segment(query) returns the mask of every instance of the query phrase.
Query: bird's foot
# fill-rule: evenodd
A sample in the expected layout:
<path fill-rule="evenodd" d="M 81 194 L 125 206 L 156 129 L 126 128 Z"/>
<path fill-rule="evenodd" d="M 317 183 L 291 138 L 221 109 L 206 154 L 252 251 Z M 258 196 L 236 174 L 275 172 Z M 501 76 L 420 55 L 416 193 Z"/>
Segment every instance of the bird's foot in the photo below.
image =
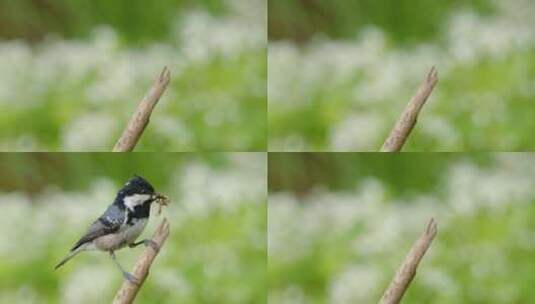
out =
<path fill-rule="evenodd" d="M 149 239 L 145 239 L 143 243 L 146 245 L 144 246 L 149 246 L 157 253 L 158 253 L 160 249 L 158 245 L 155 241 Z"/>
<path fill-rule="evenodd" d="M 139 242 L 130 244 L 128 246 L 131 248 L 133 248 L 141 244 L 143 244 L 148 247 L 151 247 L 155 252 L 159 252 L 160 249 L 157 243 L 150 239 L 146 239 Z"/>
<path fill-rule="evenodd" d="M 135 276 L 130 273 L 126 272 L 123 272 L 123 277 L 132 284 L 135 285 L 140 285 L 140 280 L 135 277 Z"/>

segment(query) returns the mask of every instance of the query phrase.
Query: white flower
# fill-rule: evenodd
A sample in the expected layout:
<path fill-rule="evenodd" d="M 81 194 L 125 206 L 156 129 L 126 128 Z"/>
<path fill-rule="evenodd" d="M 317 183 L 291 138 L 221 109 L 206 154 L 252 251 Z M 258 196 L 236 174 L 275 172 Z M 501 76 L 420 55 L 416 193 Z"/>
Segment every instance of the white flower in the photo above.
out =
<path fill-rule="evenodd" d="M 368 113 L 364 114 L 354 114 L 345 118 L 346 119 L 334 126 L 331 132 L 331 140 L 330 146 L 337 151 L 352 151 L 377 150 L 376 143 L 379 136 L 383 134 L 385 122 L 381 115 L 379 115 L 372 113 Z"/>
<path fill-rule="evenodd" d="M 264 52 L 266 41 L 266 23 L 261 20 L 267 18 L 265 3 L 256 0 L 243 2 L 231 0 L 229 4 L 231 11 L 228 15 L 217 17 L 198 11 L 189 11 L 172 25 L 172 30 L 176 28 L 177 35 L 166 41 L 139 48 L 127 48 L 123 46 L 117 33 L 112 28 L 105 26 L 95 28 L 89 39 L 62 40 L 56 36 L 47 37 L 44 42 L 34 46 L 22 41 L 0 41 L 0 105 L 21 111 L 30 110 L 60 96 L 77 106 L 82 103 L 82 108 L 95 108 L 114 116 L 114 120 L 125 121 L 146 92 L 155 78 L 164 66 L 168 66 L 173 75 L 173 79 L 179 79 L 183 72 L 201 68 L 206 63 L 223 58 L 230 60 L 257 58 Z M 108 137 L 116 126 L 106 119 L 90 126 L 87 117 L 68 117 L 70 124 L 59 136 L 65 150 L 109 150 Z M 215 126 L 230 121 L 235 121 L 238 111 L 231 107 L 237 108 L 234 93 L 221 92 L 220 100 L 226 99 L 224 111 L 207 111 L 207 121 Z M 0 147 L 16 147 L 27 150 L 38 150 L 40 142 L 32 139 L 33 133 L 20 138 L 7 138 L 0 140 Z M 166 111 L 166 99 L 176 100 L 175 90 L 168 90 L 160 102 L 158 109 Z M 264 95 L 264 88 L 260 86 L 254 90 Z M 95 138 L 101 135 L 106 136 L 101 141 Z M 190 140 L 186 138 L 181 144 L 186 145 Z M 173 126 L 167 121 L 160 125 Z M 162 134 L 172 140 L 176 137 Z M 75 122 L 84 118 L 86 122 Z"/>
<path fill-rule="evenodd" d="M 119 276 L 119 272 L 114 268 L 95 265 L 87 266 L 78 267 L 65 279 L 60 287 L 62 291 L 62 303 L 96 303 L 108 301 L 115 291 L 115 284 L 112 284 L 112 280 L 114 276 Z"/>
<path fill-rule="evenodd" d="M 527 154 L 496 154 L 492 165 L 479 166 L 465 159 L 452 162 L 435 189 L 441 190 L 410 195 L 410 202 L 388 197 L 382 181 L 375 178 L 362 180 L 359 188 L 333 192 L 323 188 L 317 188 L 303 198 L 287 192 L 270 192 L 268 207 L 268 257 L 270 264 L 284 265 L 288 263 L 297 263 L 304 257 L 309 257 L 311 250 L 329 239 L 340 239 L 336 246 L 350 246 L 354 255 L 367 262 L 356 262 L 351 257 L 344 261 L 345 265 L 339 273 L 327 273 L 323 275 L 333 278 L 328 283 L 328 300 L 333 303 L 372 302 L 371 297 L 377 295 L 383 288 L 384 279 L 381 275 L 382 265 L 387 261 L 393 270 L 400 264 L 387 257 L 404 256 L 398 252 L 400 248 L 408 248 L 422 232 L 429 219 L 433 217 L 438 221 L 440 234 L 446 235 L 449 229 L 463 219 L 498 216 L 514 216 L 509 212 L 522 213 L 535 199 L 535 189 L 532 184 L 535 179 L 535 156 Z M 496 244 L 487 241 L 474 243 L 457 248 L 438 248 L 459 256 L 462 263 L 469 262 L 471 266 L 468 270 L 472 276 L 485 280 L 486 278 L 507 275 L 509 270 L 509 260 L 503 252 L 496 249 Z M 426 267 L 419 274 L 422 278 L 421 282 L 432 290 L 439 290 L 444 299 L 455 298 L 463 287 L 453 280 L 450 270 L 434 268 L 435 255 L 433 249 L 425 256 Z M 293 299 L 306 301 L 306 297 L 298 287 L 285 286 L 269 292 L 270 301 L 279 303 Z M 509 238 L 509 244 L 528 250 L 534 248 L 533 234 L 517 230 Z M 507 285 L 492 293 L 503 299 L 516 294 L 519 290 Z M 432 246 L 444 246 L 439 242 Z"/>
<path fill-rule="evenodd" d="M 382 287 L 377 284 L 381 278 L 381 273 L 375 268 L 368 266 L 349 266 L 341 273 L 337 277 L 331 281 L 328 292 L 329 294 L 329 303 L 337 304 L 362 303 L 370 303 L 376 301 L 373 297 L 376 289 Z"/>
<path fill-rule="evenodd" d="M 268 96 L 270 116 L 289 119 L 289 114 L 312 107 L 311 101 L 335 92 L 340 95 L 350 95 L 342 109 L 359 109 L 340 112 L 337 125 L 331 130 L 326 147 L 320 147 L 321 150 L 370 149 L 369 143 L 380 142 L 380 132 L 357 137 L 365 142 L 348 142 L 350 126 L 355 118 L 368 116 L 380 125 L 385 123 L 376 121 L 377 112 L 384 118 L 391 117 L 393 123 L 422 80 L 424 73 L 434 66 L 439 69 L 441 82 L 448 82 L 450 75 L 487 61 L 497 61 L 517 55 L 522 56 L 535 48 L 535 23 L 531 17 L 535 9 L 532 1 L 522 0 L 496 1 L 497 12 L 491 16 L 481 16 L 466 10 L 454 11 L 435 41 L 427 41 L 410 47 L 388 48 L 383 30 L 373 27 L 364 28 L 356 38 L 342 41 L 316 37 L 302 46 L 286 41 L 269 42 Z M 425 115 L 419 123 L 419 129 L 427 135 L 441 140 L 441 149 L 450 149 L 458 146 L 464 131 L 446 122 L 444 107 L 433 106 L 433 98 L 448 99 L 451 105 L 461 113 L 473 113 L 474 124 L 488 128 L 490 122 L 497 123 L 504 115 L 498 117 L 496 108 L 507 107 L 504 101 L 509 97 L 499 90 L 486 93 L 471 87 L 461 93 L 457 89 L 448 90 L 449 95 L 440 95 L 440 89 L 431 96 L 431 105 L 426 106 Z M 270 146 L 280 151 L 292 151 L 305 149 L 311 145 L 307 138 L 290 130 L 287 134 L 270 138 Z M 533 96 L 533 84 L 524 76 L 528 71 L 514 67 L 520 81 L 515 82 L 515 92 L 525 95 L 528 99 Z M 503 147 L 518 146 L 519 137 L 509 136 L 496 145 Z M 474 112 L 475 100 L 485 100 L 485 109 L 480 107 Z M 488 143 L 482 138 L 479 143 L 476 139 L 471 139 L 474 146 Z M 431 115 L 435 119 L 425 119 Z"/>
<path fill-rule="evenodd" d="M 243 50 L 252 49 L 259 49 L 265 46 L 266 41 L 265 30 L 265 25 L 255 20 L 242 19 L 236 18 L 217 18 L 211 16 L 207 13 L 199 11 L 189 13 L 185 18 L 184 22 L 177 26 L 178 36 L 182 43 L 182 49 L 186 57 L 190 60 L 204 62 L 215 56 L 234 57 Z"/>
<path fill-rule="evenodd" d="M 111 114 L 86 114 L 83 116 L 75 118 L 71 121 L 71 124 L 66 126 L 63 137 L 63 146 L 65 150 L 108 150 L 113 137 L 119 124 Z"/>
<path fill-rule="evenodd" d="M 228 212 L 233 212 L 244 203 L 263 203 L 266 199 L 266 180 L 267 170 L 266 166 L 265 153 L 256 153 L 253 155 L 248 156 L 240 154 L 236 158 L 244 157 L 246 159 L 238 161 L 234 158 L 234 165 L 224 170 L 216 170 L 202 163 L 196 162 L 192 162 L 185 166 L 183 170 L 176 175 L 175 179 L 180 187 L 183 202 L 183 207 L 187 213 L 201 217 L 206 216 L 212 211 L 221 210 Z"/>

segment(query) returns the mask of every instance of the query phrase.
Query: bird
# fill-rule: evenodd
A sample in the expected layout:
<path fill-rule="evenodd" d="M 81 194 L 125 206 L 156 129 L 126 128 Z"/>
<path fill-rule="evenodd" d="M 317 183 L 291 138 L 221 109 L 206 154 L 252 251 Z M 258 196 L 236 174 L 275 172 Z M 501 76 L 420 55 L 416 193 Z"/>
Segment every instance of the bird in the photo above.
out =
<path fill-rule="evenodd" d="M 140 280 L 130 273 L 125 270 L 116 259 L 115 251 L 127 246 L 132 248 L 142 244 L 149 246 L 157 252 L 159 248 L 155 242 L 149 239 L 144 239 L 138 242 L 135 241 L 143 231 L 148 221 L 151 205 L 154 201 L 166 206 L 168 199 L 165 195 L 156 192 L 151 184 L 143 178 L 134 174 L 118 192 L 113 202 L 100 217 L 91 224 L 87 231 L 74 245 L 69 252 L 54 268 L 57 269 L 81 252 L 91 250 L 96 250 L 108 252 L 114 263 L 122 273 L 123 277 L 131 283 L 135 284 L 139 284 Z"/>

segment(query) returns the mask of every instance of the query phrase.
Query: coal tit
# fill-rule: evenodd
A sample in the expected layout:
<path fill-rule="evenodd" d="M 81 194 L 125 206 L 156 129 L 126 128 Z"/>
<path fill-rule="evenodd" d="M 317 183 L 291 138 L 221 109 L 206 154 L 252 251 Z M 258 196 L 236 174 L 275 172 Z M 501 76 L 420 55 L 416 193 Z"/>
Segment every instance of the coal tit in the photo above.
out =
<path fill-rule="evenodd" d="M 88 250 L 108 251 L 112 259 L 127 280 L 134 284 L 138 284 L 139 280 L 129 273 L 125 271 L 121 265 L 117 262 L 114 252 L 126 246 L 133 247 L 143 244 L 147 246 L 151 246 L 155 251 L 159 250 L 157 244 L 151 240 L 147 239 L 137 242 L 135 242 L 146 226 L 150 213 L 151 204 L 156 201 L 168 200 L 165 196 L 155 192 L 151 184 L 139 176 L 133 176 L 123 187 L 117 194 L 115 200 L 99 218 L 93 222 L 86 233 L 75 244 L 65 258 L 60 261 L 55 267 L 56 270 L 80 252 Z"/>

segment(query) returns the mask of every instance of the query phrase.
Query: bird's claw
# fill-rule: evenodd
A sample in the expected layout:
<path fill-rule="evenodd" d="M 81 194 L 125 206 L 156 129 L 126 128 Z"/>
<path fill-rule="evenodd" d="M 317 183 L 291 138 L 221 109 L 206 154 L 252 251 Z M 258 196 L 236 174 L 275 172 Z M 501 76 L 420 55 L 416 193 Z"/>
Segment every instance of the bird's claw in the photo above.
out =
<path fill-rule="evenodd" d="M 144 241 L 145 245 L 150 247 L 157 253 L 158 253 L 160 249 L 158 245 L 155 241 L 148 239 Z"/>
<path fill-rule="evenodd" d="M 137 285 L 141 284 L 140 283 L 140 280 L 139 280 L 133 275 L 127 272 L 124 272 L 123 275 L 124 278 L 132 284 Z"/>

